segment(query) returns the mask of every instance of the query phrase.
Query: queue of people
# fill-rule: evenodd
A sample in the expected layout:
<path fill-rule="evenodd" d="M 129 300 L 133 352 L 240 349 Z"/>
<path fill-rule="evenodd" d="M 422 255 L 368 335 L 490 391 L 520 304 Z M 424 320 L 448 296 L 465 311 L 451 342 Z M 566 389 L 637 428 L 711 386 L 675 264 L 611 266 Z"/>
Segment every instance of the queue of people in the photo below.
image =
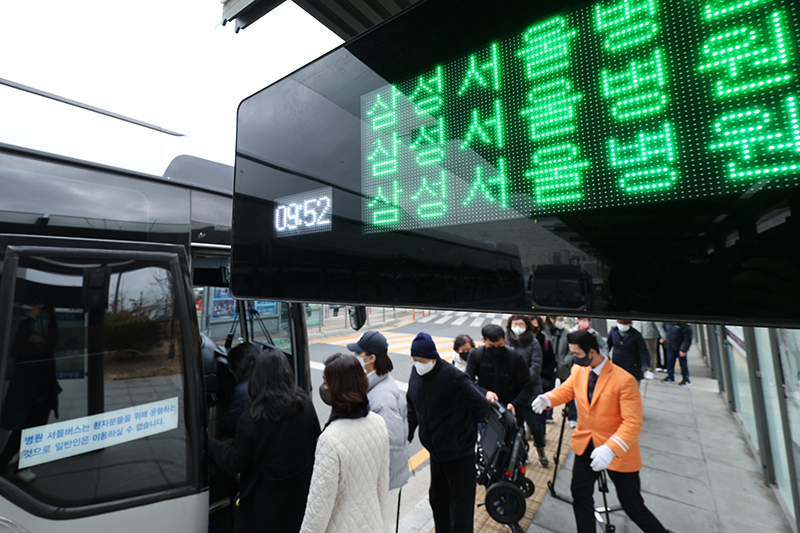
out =
<path fill-rule="evenodd" d="M 472 532 L 475 497 L 475 451 L 480 425 L 489 413 L 490 405 L 498 402 L 514 414 L 520 427 L 528 425 L 541 468 L 550 465 L 545 450 L 546 418 L 555 406 L 563 403 L 573 432 L 572 447 L 576 454 L 572 490 L 577 531 L 593 531 L 592 491 L 599 472 L 606 469 L 616 486 L 624 510 L 645 531 L 667 531 L 646 507 L 640 493 L 638 472 L 642 465 L 637 443 L 642 421 L 639 382 L 658 370 L 668 371 L 665 383 L 674 382 L 675 359 L 680 358 L 684 386 L 690 383 L 686 358 L 692 330 L 687 324 L 646 324 L 640 327 L 657 331 L 658 339 L 647 337 L 628 320 L 620 319 L 605 340 L 584 316 L 577 319 L 575 328 L 567 329 L 565 318 L 511 315 L 504 328 L 494 323 L 483 327 L 480 347 L 466 334 L 455 337 L 451 365 L 440 356 L 431 335 L 420 332 L 411 344 L 412 368 L 404 395 L 391 375 L 393 368 L 386 338 L 378 331 L 367 331 L 347 349 L 355 355 L 335 354 L 326 359 L 319 395 L 331 408 L 330 417 L 321 429 L 311 398 L 297 386 L 286 356 L 277 350 L 244 343 L 230 351 L 229 359 L 237 384 L 222 421 L 222 434 L 233 437 L 232 445 L 211 439 L 208 448 L 216 467 L 239 477 L 234 532 L 257 531 L 264 524 L 271 524 L 270 531 L 298 533 L 393 531 L 402 490 L 409 478 L 409 445 L 418 429 L 421 444 L 431 453 L 429 499 L 437 532 Z M 667 353 L 665 369 L 650 351 L 663 343 Z"/>

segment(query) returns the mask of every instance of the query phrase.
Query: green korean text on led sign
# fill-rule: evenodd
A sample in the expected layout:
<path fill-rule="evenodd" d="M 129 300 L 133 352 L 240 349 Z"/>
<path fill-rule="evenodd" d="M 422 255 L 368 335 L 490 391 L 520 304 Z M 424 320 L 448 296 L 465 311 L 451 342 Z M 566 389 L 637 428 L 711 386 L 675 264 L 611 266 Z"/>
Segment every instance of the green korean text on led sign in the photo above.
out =
<path fill-rule="evenodd" d="M 793 0 L 686 2 L 675 0 L 619 0 L 600 3 L 535 22 L 518 34 L 493 43 L 481 43 L 462 57 L 436 66 L 420 62 L 421 74 L 410 79 L 397 81 L 362 97 L 362 177 L 365 231 L 369 232 L 459 224 L 737 193 L 763 179 L 768 189 L 800 185 L 800 125 L 797 112 L 800 93 L 797 48 L 799 8 Z"/>

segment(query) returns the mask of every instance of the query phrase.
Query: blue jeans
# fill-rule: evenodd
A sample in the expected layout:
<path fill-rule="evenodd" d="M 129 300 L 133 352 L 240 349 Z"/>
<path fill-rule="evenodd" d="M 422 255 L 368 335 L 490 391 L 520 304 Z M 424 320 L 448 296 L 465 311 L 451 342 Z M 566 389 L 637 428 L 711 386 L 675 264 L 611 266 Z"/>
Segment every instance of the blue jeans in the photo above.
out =
<path fill-rule="evenodd" d="M 667 349 L 667 374 L 669 379 L 674 379 L 675 359 L 679 359 L 682 378 L 688 380 L 689 378 L 688 353 L 686 357 L 680 357 L 678 350 L 673 350 Z"/>
<path fill-rule="evenodd" d="M 544 413 L 540 414 L 535 413 L 531 407 L 527 407 L 525 412 L 524 417 L 532 433 L 535 447 L 544 447 L 545 445 L 546 428 L 545 421 L 545 417 Z"/>

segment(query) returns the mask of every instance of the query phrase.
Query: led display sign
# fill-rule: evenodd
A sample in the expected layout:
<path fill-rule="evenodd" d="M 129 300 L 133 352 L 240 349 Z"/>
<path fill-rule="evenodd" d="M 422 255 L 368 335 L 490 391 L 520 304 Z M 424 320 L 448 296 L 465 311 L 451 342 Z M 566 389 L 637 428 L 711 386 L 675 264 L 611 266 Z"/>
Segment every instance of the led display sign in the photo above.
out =
<path fill-rule="evenodd" d="M 710 197 L 742 192 L 763 179 L 766 189 L 800 185 L 800 139 L 797 41 L 798 7 L 795 0 L 715 1 L 704 3 L 663 0 L 614 0 L 598 3 L 535 22 L 529 28 L 506 39 L 483 44 L 460 57 L 428 66 L 413 78 L 398 80 L 361 96 L 361 166 L 363 231 L 367 233 L 472 223 L 682 199 Z"/>
<path fill-rule="evenodd" d="M 324 187 L 303 193 L 275 199 L 274 223 L 275 233 L 278 237 L 301 234 L 331 231 L 332 195 L 331 187 Z"/>

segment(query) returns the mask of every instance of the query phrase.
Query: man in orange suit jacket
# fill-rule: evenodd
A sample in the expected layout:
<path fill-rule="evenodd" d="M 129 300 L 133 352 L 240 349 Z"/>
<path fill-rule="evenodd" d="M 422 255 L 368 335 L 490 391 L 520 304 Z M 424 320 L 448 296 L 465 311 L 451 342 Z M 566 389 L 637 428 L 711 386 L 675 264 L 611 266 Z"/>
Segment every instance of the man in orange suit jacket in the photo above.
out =
<path fill-rule="evenodd" d="M 619 501 L 627 515 L 646 533 L 664 533 L 668 531 L 647 508 L 641 495 L 639 474 L 642 464 L 638 441 L 642 426 L 642 404 L 636 378 L 601 355 L 596 338 L 592 333 L 581 330 L 568 334 L 568 345 L 575 358 L 570 377 L 559 387 L 536 398 L 533 403 L 533 411 L 539 412 L 575 399 L 578 411 L 578 425 L 572 436 L 571 445 L 576 455 L 571 486 L 574 513 L 579 533 L 596 532 L 593 495 L 595 483 L 602 470 L 606 469 L 617 490 Z"/>

